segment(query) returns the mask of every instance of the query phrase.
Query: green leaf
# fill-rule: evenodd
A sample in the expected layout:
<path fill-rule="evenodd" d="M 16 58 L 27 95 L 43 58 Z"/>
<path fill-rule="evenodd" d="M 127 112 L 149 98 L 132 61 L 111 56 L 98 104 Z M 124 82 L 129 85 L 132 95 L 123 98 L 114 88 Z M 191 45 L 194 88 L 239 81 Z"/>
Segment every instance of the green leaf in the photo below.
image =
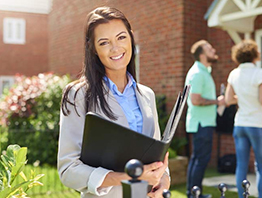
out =
<path fill-rule="evenodd" d="M 38 180 L 44 176 L 44 174 L 38 174 L 34 179 L 34 180 Z"/>
<path fill-rule="evenodd" d="M 6 188 L 2 191 L 0 193 L 0 197 L 4 197 L 8 198 L 13 195 L 21 188 L 27 187 L 32 181 L 28 180 L 30 181 L 26 181 L 19 184 L 11 188 Z"/>
<path fill-rule="evenodd" d="M 15 155 L 17 152 L 18 151 L 20 150 L 20 146 L 18 145 L 9 145 L 7 148 L 6 153 L 5 155 L 1 155 L 1 158 L 4 164 L 4 166 L 8 168 L 9 169 L 11 169 L 12 166 L 15 166 L 16 162 Z"/>
<path fill-rule="evenodd" d="M 31 188 L 35 186 L 43 186 L 43 184 L 42 183 L 38 181 L 35 181 L 31 183 L 28 185 L 28 188 Z"/>
<path fill-rule="evenodd" d="M 19 172 L 21 173 L 19 175 L 25 180 L 23 181 L 27 181 L 28 180 L 26 176 L 23 172 Z"/>
<path fill-rule="evenodd" d="M 27 148 L 23 147 L 21 148 L 15 152 L 15 166 L 12 167 L 11 182 L 12 183 L 20 172 L 22 172 L 26 163 L 26 160 Z"/>
<path fill-rule="evenodd" d="M 0 179 L 0 192 L 4 190 L 4 187 L 2 179 Z"/>

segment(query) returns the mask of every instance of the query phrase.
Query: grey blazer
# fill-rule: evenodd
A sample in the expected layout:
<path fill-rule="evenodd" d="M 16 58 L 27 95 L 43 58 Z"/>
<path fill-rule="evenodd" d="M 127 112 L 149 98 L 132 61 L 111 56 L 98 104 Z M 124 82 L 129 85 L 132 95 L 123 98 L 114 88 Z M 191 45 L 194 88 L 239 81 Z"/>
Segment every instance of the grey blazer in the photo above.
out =
<path fill-rule="evenodd" d="M 77 115 L 73 106 L 69 104 L 67 105 L 70 112 L 69 116 L 64 116 L 62 112 L 60 112 L 60 129 L 58 153 L 58 170 L 60 178 L 63 184 L 69 187 L 77 190 L 81 192 L 81 198 L 95 198 L 99 197 L 106 198 L 122 198 L 122 186 L 115 186 L 103 189 L 99 189 L 99 191 L 94 190 L 94 182 L 97 186 L 97 180 L 101 184 L 105 177 L 111 170 L 108 170 L 101 167 L 92 167 L 85 164 L 79 159 L 81 148 L 86 109 L 85 97 L 85 88 L 82 87 L 77 94 L 76 99 L 76 108 L 80 116 Z M 136 89 L 136 95 L 143 117 L 143 128 L 142 133 L 156 139 L 160 139 L 160 132 L 156 107 L 155 96 L 154 92 L 149 88 L 138 83 L 138 85 L 141 95 Z M 121 107 L 116 100 L 111 91 L 110 90 L 106 96 L 107 103 L 118 118 L 115 122 L 128 128 L 128 122 Z M 76 90 L 79 85 L 77 85 L 69 92 L 69 98 L 72 102 Z M 99 114 L 105 118 L 111 120 L 102 111 L 99 106 L 95 112 Z"/>

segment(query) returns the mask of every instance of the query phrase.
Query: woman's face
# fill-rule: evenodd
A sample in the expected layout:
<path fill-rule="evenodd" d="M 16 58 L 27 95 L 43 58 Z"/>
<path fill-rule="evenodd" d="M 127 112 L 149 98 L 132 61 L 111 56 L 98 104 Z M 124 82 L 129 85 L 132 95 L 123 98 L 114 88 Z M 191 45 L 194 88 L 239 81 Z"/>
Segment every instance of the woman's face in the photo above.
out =
<path fill-rule="evenodd" d="M 111 20 L 107 23 L 98 25 L 94 31 L 94 44 L 96 52 L 100 60 L 104 66 L 107 74 L 111 72 L 122 71 L 126 72 L 127 65 L 130 61 L 132 54 L 132 49 L 131 38 L 122 20 Z"/>

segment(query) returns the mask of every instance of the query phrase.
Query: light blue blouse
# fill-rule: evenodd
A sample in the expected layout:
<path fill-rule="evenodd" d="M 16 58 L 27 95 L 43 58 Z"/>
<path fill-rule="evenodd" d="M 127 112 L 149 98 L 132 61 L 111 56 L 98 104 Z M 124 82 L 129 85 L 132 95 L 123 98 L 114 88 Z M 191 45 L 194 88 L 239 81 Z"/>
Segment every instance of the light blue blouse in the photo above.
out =
<path fill-rule="evenodd" d="M 142 133 L 143 121 L 143 119 L 141 111 L 138 103 L 137 100 L 135 92 L 136 87 L 136 83 L 134 79 L 131 74 L 127 73 L 128 79 L 128 83 L 125 88 L 123 92 L 124 93 L 119 92 L 116 85 L 107 77 L 105 76 L 104 78 L 105 82 L 115 97 L 119 104 L 122 108 L 125 115 L 129 124 L 130 129 L 131 129 L 140 133 Z"/>

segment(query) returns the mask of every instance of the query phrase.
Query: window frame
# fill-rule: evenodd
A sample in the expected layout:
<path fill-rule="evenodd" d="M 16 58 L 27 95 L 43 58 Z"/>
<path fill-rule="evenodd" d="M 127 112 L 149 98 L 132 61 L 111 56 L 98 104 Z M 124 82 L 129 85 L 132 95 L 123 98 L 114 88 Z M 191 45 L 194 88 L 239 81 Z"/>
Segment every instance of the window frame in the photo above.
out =
<path fill-rule="evenodd" d="M 5 17 L 3 20 L 3 42 L 6 44 L 25 44 L 26 42 L 26 23 L 25 19 L 21 18 L 15 18 Z M 18 30 L 18 25 L 20 26 L 20 30 Z M 11 38 L 10 36 L 11 34 Z"/>
<path fill-rule="evenodd" d="M 9 88 L 14 84 L 15 80 L 14 76 L 0 76 L 0 97 L 1 97 L 5 88 L 4 86 L 4 82 L 7 81 L 9 82 L 8 88 Z"/>

